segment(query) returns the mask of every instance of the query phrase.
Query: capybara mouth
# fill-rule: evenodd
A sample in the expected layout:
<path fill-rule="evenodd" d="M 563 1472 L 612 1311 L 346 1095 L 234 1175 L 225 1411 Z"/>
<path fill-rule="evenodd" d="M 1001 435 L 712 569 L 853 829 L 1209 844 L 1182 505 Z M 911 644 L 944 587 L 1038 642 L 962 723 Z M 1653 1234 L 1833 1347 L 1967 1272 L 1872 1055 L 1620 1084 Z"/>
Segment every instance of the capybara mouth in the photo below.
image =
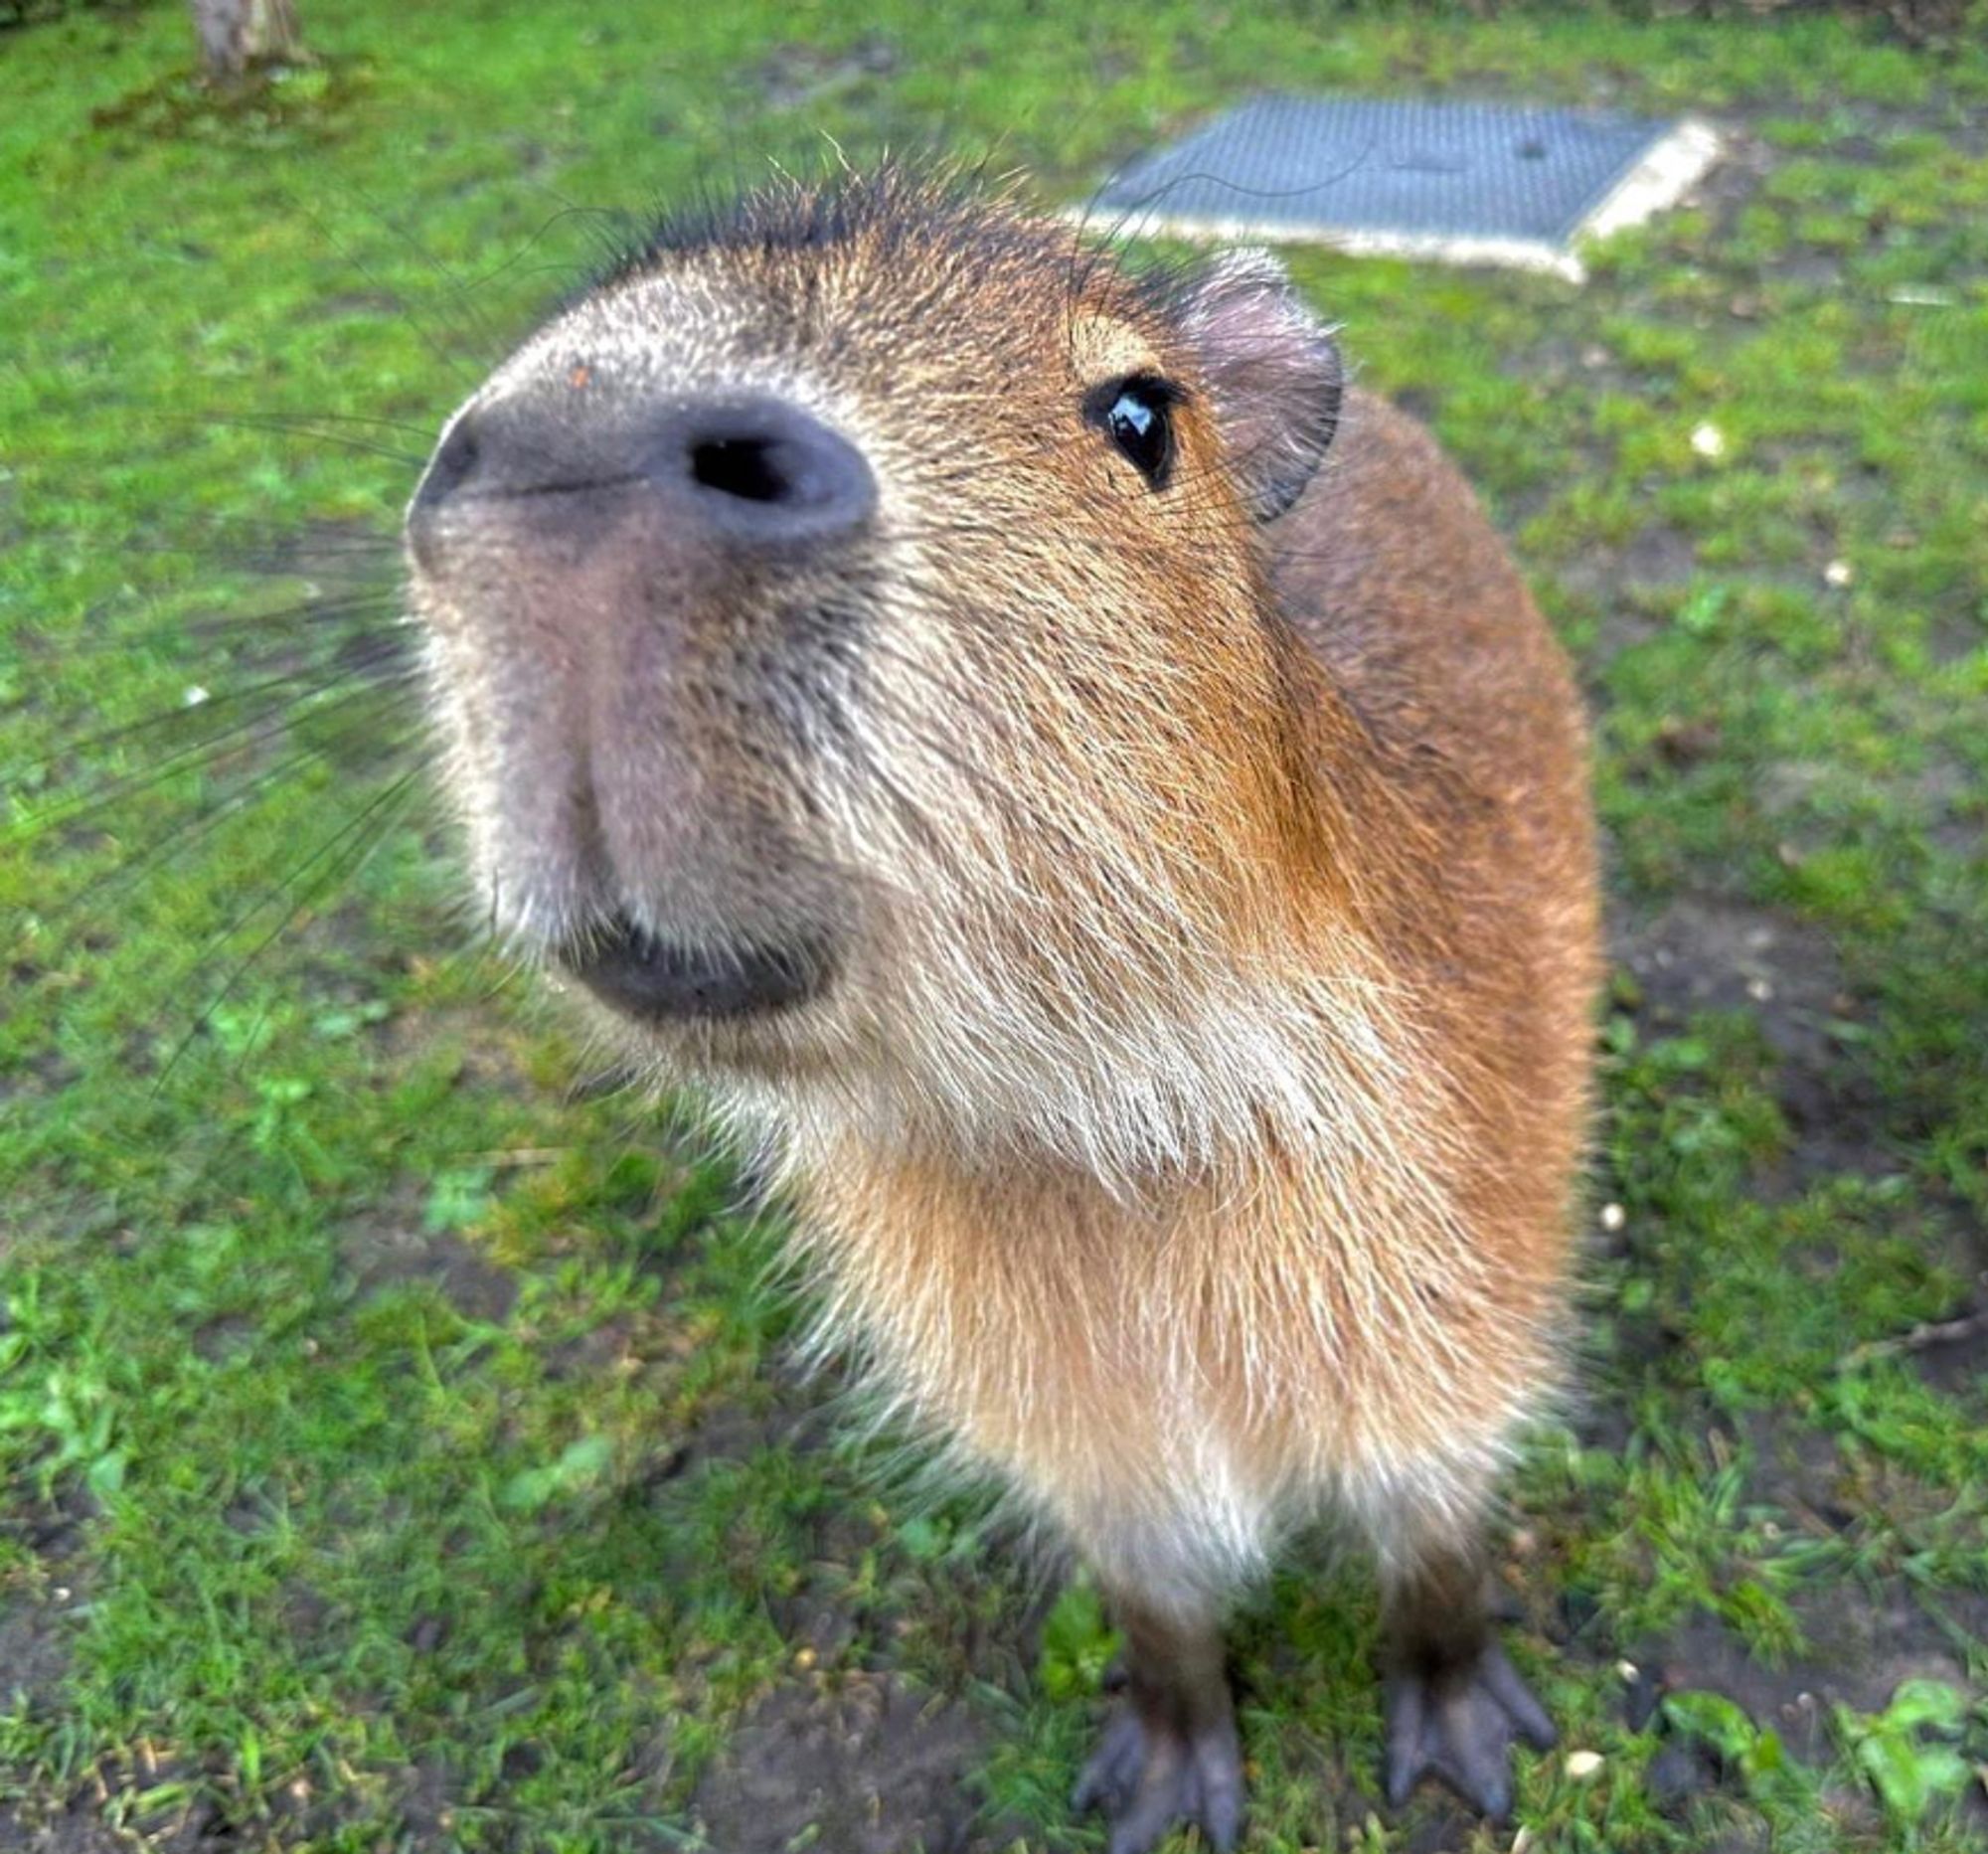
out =
<path fill-rule="evenodd" d="M 694 946 L 657 937 L 620 917 L 560 948 L 556 955 L 560 967 L 624 1016 L 647 1022 L 746 1017 L 789 1009 L 819 994 L 829 980 L 830 962 L 825 941 L 805 935 L 780 945 L 744 941 Z"/>

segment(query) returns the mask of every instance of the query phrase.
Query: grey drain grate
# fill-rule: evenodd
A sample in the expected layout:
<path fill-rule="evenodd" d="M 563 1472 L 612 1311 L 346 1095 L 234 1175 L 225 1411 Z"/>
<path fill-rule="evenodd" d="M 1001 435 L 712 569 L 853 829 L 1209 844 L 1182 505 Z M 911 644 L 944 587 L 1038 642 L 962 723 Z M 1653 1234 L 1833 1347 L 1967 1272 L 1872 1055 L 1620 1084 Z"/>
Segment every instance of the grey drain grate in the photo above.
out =
<path fill-rule="evenodd" d="M 1618 116 L 1468 102 L 1273 96 L 1255 98 L 1116 174 L 1084 210 L 1087 221 L 1110 220 L 1130 235 L 1319 243 L 1347 250 L 1466 263 L 1504 263 L 1582 278 L 1576 242 L 1633 224 L 1675 203 L 1718 157 L 1718 137 L 1701 122 L 1660 123 Z"/>

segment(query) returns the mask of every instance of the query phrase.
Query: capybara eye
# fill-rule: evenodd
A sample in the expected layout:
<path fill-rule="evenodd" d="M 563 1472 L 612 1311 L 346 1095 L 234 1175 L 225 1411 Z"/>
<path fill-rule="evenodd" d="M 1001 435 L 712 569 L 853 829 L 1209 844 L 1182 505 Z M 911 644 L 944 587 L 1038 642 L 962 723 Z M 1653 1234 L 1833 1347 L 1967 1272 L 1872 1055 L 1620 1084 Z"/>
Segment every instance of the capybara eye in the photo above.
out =
<path fill-rule="evenodd" d="M 1147 377 L 1137 377 L 1121 382 L 1096 397 L 1096 419 L 1118 448 L 1156 490 L 1164 485 L 1171 465 L 1174 447 L 1171 408 L 1178 395 L 1166 382 Z"/>

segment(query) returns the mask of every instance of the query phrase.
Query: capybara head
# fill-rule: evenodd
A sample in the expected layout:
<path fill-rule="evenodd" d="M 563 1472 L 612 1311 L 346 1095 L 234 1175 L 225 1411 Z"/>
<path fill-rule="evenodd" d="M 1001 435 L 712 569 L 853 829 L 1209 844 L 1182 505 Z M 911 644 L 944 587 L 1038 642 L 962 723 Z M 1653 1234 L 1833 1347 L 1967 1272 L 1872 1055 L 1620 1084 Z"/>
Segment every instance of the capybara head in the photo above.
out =
<path fill-rule="evenodd" d="M 507 941 L 592 993 L 637 1052 L 746 1102 L 767 1089 L 861 1096 L 868 1111 L 999 1138 L 1019 1128 L 1132 1126 L 1158 1147 L 1190 1140 L 1213 1025 L 1246 1024 L 1252 963 L 1305 906 L 1312 818 L 1292 652 L 1266 590 L 1260 534 L 1303 490 L 1328 450 L 1341 399 L 1334 346 L 1271 259 L 1248 253 L 1135 274 L 1067 225 L 943 182 L 891 173 L 751 196 L 734 212 L 672 226 L 536 332 L 453 417 L 409 511 L 414 608 L 429 634 L 435 708 L 484 910 Z"/>

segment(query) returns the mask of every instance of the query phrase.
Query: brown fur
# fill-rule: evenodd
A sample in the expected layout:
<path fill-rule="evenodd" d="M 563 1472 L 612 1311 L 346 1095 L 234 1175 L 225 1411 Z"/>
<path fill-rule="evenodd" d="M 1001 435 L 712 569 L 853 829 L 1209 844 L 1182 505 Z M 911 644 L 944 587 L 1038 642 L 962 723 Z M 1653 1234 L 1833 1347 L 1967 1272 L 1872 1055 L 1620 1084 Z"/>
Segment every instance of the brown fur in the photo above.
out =
<path fill-rule="evenodd" d="M 1480 1439 L 1488 1461 L 1517 1415 L 1558 1382 L 1570 1185 L 1581 1143 L 1596 948 L 1582 742 L 1567 668 L 1468 490 L 1417 426 L 1377 399 L 1355 394 L 1330 466 L 1276 531 L 1270 572 L 1309 651 L 1284 665 L 1316 795 L 1331 811 L 1290 831 L 1357 854 L 1357 901 L 1342 867 L 1290 866 L 1287 923 L 1303 951 L 1306 920 L 1330 908 L 1354 912 L 1442 1067 L 1443 1185 L 1472 1241 L 1467 1258 L 1447 1253 L 1447 1236 L 1401 1230 L 1386 1203 L 1363 1226 L 1322 1228 L 1302 1156 L 1268 1143 L 1238 1169 L 1175 1187 L 1161 1204 L 1132 1201 L 1072 1167 L 1016 1158 L 975 1166 L 944 1146 L 877 1146 L 855 1127 L 799 1164 L 796 1185 L 852 1323 L 877 1326 L 890 1368 L 970 1451 L 1009 1469 L 1107 1563 L 1124 1516 L 1164 1511 L 1183 1412 L 1156 1376 L 1193 1357 L 1201 1408 L 1267 1508 L 1296 1484 L 1429 1473 L 1431 1497 L 1447 1507 L 1459 1444 Z M 1389 1307 L 1414 1307 L 1429 1329 L 1417 1346 Z"/>
<path fill-rule="evenodd" d="M 1180 1662 L 1207 1662 L 1205 1621 L 1293 1520 L 1333 1507 L 1366 1529 L 1400 1588 L 1455 1585 L 1500 1457 L 1558 1376 L 1571 1189 L 1582 1140 L 1597 927 L 1582 731 L 1568 668 L 1469 490 L 1410 420 L 1338 381 L 1326 338 L 1260 266 L 1159 284 L 1129 277 L 1061 228 L 893 179 L 786 198 L 661 244 L 534 340 L 471 405 L 486 430 L 525 403 L 575 456 L 645 392 L 774 390 L 853 438 L 878 476 L 878 515 L 859 541 L 774 568 L 709 547 L 613 478 L 580 500 L 463 499 L 417 531 L 416 600 L 436 642 L 437 701 L 480 875 L 497 919 L 528 949 L 571 943 L 614 908 L 681 942 L 805 930 L 834 938 L 835 980 L 796 1011 L 622 1030 L 668 1077 L 697 1081 L 782 1160 L 834 1335 L 860 1342 L 903 1407 L 1070 1535 L 1154 1638 L 1180 1627 Z M 1141 483 L 1081 412 L 1099 382 L 1154 373 L 1181 384 L 1177 463 L 1163 494 Z M 1293 506 L 1257 526 L 1273 466 L 1305 485 Z"/>

